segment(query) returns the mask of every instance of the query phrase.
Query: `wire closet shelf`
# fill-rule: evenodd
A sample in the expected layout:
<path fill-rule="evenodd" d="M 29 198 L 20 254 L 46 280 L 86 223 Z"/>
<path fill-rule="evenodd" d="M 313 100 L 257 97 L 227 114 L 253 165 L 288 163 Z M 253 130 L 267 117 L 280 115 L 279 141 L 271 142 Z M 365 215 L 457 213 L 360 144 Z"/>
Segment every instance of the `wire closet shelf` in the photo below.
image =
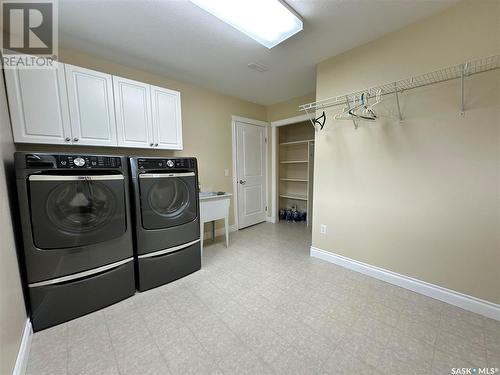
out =
<path fill-rule="evenodd" d="M 463 86 L 465 77 L 480 73 L 498 69 L 500 68 L 500 55 L 495 55 L 448 67 L 431 72 L 391 82 L 361 90 L 305 104 L 299 106 L 299 110 L 304 112 L 312 118 L 311 121 L 314 126 L 314 116 L 316 111 L 343 105 L 349 106 L 359 97 L 364 94 L 369 98 L 376 97 L 377 93 L 384 95 L 396 94 L 399 116 L 402 120 L 399 104 L 398 93 L 417 88 L 431 85 L 456 79 L 461 79 L 461 112 L 463 115 L 464 106 L 463 102 L 464 96 Z"/>

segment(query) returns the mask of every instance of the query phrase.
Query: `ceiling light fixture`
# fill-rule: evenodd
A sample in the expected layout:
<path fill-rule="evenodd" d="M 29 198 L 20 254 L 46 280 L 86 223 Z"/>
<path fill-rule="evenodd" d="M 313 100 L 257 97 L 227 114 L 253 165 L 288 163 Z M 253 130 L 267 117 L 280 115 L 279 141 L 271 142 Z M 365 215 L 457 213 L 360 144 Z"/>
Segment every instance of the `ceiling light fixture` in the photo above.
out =
<path fill-rule="evenodd" d="M 287 4 L 280 0 L 191 0 L 191 2 L 255 40 L 266 47 L 270 49 L 299 32 L 303 29 L 303 23 L 301 19 Z"/>

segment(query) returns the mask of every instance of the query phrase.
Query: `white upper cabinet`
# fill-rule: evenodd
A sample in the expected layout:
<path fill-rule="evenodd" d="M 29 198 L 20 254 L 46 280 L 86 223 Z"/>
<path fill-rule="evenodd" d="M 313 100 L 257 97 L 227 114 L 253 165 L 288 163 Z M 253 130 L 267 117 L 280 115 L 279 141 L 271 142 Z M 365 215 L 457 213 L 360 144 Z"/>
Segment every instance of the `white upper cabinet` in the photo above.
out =
<path fill-rule="evenodd" d="M 182 139 L 181 97 L 180 92 L 166 89 L 161 87 L 151 86 L 151 90 L 153 117 L 153 128 L 155 132 L 155 147 L 161 149 L 182 150 L 183 146 Z"/>
<path fill-rule="evenodd" d="M 34 143 L 149 148 L 179 150 L 183 149 L 182 136 L 181 103 L 180 92 L 154 86 L 144 83 L 68 64 L 58 63 L 58 69 L 11 69 L 5 70 L 6 83 L 15 142 Z"/>
<path fill-rule="evenodd" d="M 14 141 L 20 143 L 71 144 L 72 136 L 69 117 L 64 68 L 63 64 L 58 64 L 58 69 L 4 69 L 13 131 Z"/>
<path fill-rule="evenodd" d="M 117 129 L 118 146 L 148 148 L 154 147 L 154 141 L 152 121 L 150 85 L 140 82 L 127 79 L 121 77 L 113 76 L 114 97 Z"/>
<path fill-rule="evenodd" d="M 107 74 L 71 65 L 65 64 L 66 79 L 67 85 L 69 108 L 73 139 L 73 144 L 101 146 L 117 146 L 116 126 L 114 109 L 112 75 Z"/>

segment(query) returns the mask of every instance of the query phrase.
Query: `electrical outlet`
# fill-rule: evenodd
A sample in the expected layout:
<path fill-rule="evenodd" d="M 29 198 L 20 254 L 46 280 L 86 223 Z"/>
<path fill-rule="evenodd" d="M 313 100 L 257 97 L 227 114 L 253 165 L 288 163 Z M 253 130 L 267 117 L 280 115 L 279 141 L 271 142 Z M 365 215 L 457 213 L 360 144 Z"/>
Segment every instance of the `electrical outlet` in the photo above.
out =
<path fill-rule="evenodd" d="M 224 169 L 224 176 L 227 177 L 229 176 L 229 169 Z"/>
<path fill-rule="evenodd" d="M 326 234 L 327 228 L 328 227 L 324 224 L 321 224 L 320 227 L 320 233 L 322 234 Z"/>

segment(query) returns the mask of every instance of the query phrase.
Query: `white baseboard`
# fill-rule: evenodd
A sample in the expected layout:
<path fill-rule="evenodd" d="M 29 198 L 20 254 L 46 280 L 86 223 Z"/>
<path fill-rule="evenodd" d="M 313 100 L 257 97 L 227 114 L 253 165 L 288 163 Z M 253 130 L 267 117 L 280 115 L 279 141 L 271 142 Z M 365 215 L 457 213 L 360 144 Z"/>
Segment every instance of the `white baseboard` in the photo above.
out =
<path fill-rule="evenodd" d="M 342 256 L 311 246 L 310 253 L 311 256 L 330 262 L 349 269 L 375 278 L 427 296 L 487 317 L 500 321 L 500 305 L 452 290 L 433 284 L 403 275 Z"/>
<path fill-rule="evenodd" d="M 266 218 L 266 222 L 275 223 L 276 223 L 276 217 L 274 216 L 267 216 Z"/>
<path fill-rule="evenodd" d="M 17 358 L 15 366 L 13 371 L 13 375 L 24 375 L 26 372 L 31 343 L 33 332 L 31 323 L 28 318 L 24 329 L 22 338 Z"/>

